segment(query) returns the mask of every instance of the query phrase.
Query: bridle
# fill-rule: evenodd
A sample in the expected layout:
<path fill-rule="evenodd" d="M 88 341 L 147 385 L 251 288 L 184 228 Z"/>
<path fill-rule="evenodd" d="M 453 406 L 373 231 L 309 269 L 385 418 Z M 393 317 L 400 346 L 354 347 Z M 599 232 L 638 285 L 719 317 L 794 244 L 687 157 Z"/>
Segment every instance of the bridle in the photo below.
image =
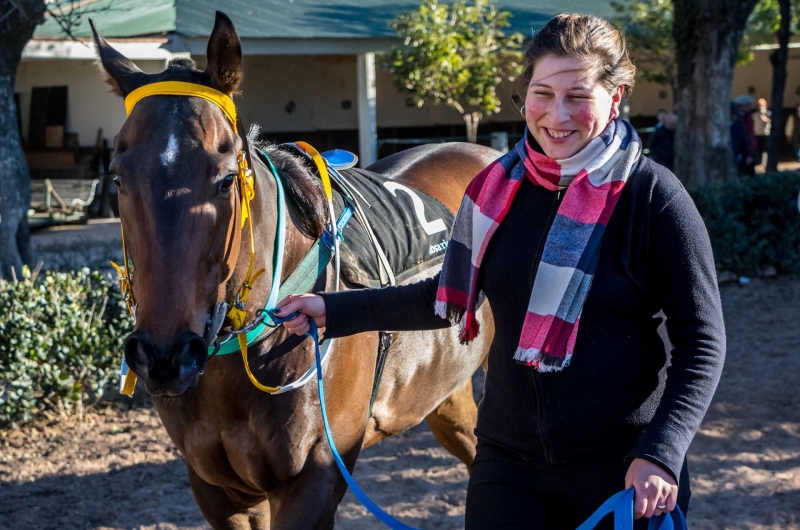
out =
<path fill-rule="evenodd" d="M 264 272 L 264 269 L 255 270 L 255 246 L 250 203 L 255 197 L 254 175 L 248 164 L 248 153 L 246 136 L 242 134 L 243 142 L 242 149 L 237 155 L 238 172 L 236 181 L 238 188 L 242 231 L 248 225 L 250 248 L 250 258 L 247 272 L 244 279 L 227 311 L 220 314 L 220 308 L 228 305 L 218 302 L 212 312 L 210 325 L 218 327 L 213 333 L 215 340 L 224 316 L 230 319 L 232 330 L 239 330 L 245 327 L 247 315 L 244 307 L 255 283 Z M 131 92 L 125 99 L 126 114 L 129 116 L 138 102 L 147 97 L 156 95 L 197 97 L 207 100 L 221 109 L 235 134 L 239 135 L 237 111 L 235 105 L 229 96 L 212 88 L 193 83 L 174 81 L 165 81 L 146 85 Z M 130 268 L 122 221 L 120 220 L 123 256 L 123 266 L 111 262 L 119 274 L 123 300 L 131 314 L 136 318 L 138 306 L 133 293 L 133 280 Z M 121 393 L 128 395 L 132 395 L 137 376 L 128 370 L 121 386 Z"/>

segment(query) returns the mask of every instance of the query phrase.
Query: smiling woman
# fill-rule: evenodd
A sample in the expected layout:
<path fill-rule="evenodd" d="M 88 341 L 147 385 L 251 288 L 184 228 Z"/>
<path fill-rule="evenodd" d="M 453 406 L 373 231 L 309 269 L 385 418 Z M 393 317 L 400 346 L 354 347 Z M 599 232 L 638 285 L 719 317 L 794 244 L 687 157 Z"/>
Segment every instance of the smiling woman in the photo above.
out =
<path fill-rule="evenodd" d="M 536 35 L 536 46 L 531 46 L 526 54 L 526 64 L 521 80 L 528 88 L 525 103 L 525 117 L 530 132 L 548 157 L 555 159 L 569 158 L 583 149 L 606 128 L 609 122 L 619 116 L 619 106 L 622 98 L 630 95 L 634 84 L 635 68 L 628 55 L 625 43 L 619 33 L 603 19 L 596 17 L 578 17 L 562 16 L 555 19 Z"/>
<path fill-rule="evenodd" d="M 641 155 L 641 141 L 631 125 L 618 117 L 620 101 L 633 87 L 635 70 L 622 37 L 608 22 L 598 17 L 560 14 L 532 38 L 524 71 L 526 134 L 516 147 L 479 173 L 469 185 L 456 218 L 441 274 L 417 284 L 393 288 L 291 297 L 282 303 L 284 313 L 299 311 L 325 325 L 327 338 L 373 330 L 428 329 L 447 323 L 461 325 L 461 341 L 467 344 L 479 335 L 478 309 L 484 297 L 490 302 L 495 326 L 477 429 L 478 444 L 466 501 L 466 529 L 577 528 L 604 500 L 623 488 L 635 488 L 637 528 L 648 527 L 645 519 L 688 506 L 689 488 L 685 454 L 714 393 L 724 360 L 725 336 L 712 253 L 705 227 L 691 199 L 673 174 Z M 668 371 L 666 349 L 657 331 L 660 311 L 667 315 L 667 330 L 673 347 Z M 309 327 L 306 317 L 287 322 L 286 328 L 301 334 Z M 382 308 L 357 312 L 352 308 Z"/>

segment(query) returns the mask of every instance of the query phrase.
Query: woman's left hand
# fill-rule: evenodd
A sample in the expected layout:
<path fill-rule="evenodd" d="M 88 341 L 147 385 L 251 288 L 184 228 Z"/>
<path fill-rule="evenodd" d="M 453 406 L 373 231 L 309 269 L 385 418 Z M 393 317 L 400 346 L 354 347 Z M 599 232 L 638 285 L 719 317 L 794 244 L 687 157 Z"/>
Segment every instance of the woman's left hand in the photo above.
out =
<path fill-rule="evenodd" d="M 625 484 L 626 489 L 635 488 L 634 514 L 635 520 L 644 517 L 649 518 L 674 510 L 677 500 L 678 486 L 672 475 L 657 465 L 647 460 L 636 458 L 631 464 L 626 475 Z"/>

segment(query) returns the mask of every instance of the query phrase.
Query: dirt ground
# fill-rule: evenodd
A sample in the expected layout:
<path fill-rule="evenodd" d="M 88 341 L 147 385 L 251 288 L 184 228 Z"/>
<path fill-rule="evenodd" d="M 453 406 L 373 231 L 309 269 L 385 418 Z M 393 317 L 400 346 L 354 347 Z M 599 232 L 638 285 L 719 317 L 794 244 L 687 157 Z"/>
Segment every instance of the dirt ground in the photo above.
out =
<path fill-rule="evenodd" d="M 689 452 L 693 494 L 689 519 L 692 529 L 800 529 L 800 354 L 800 278 L 782 278 L 722 286 L 722 292 L 728 335 L 728 353 L 724 374 L 714 402 Z M 194 530 L 207 528 L 193 500 L 181 458 L 171 444 L 154 411 L 146 406 L 130 407 L 116 403 L 103 405 L 87 414 L 85 420 L 42 421 L 15 431 L 0 431 L 0 529 L 86 529 Z M 356 477 L 363 488 L 380 505 L 406 523 L 426 529 L 462 529 L 467 475 L 465 468 L 438 446 L 424 425 L 367 449 L 357 464 Z M 349 492 L 337 513 L 337 528 L 348 530 L 381 528 Z"/>

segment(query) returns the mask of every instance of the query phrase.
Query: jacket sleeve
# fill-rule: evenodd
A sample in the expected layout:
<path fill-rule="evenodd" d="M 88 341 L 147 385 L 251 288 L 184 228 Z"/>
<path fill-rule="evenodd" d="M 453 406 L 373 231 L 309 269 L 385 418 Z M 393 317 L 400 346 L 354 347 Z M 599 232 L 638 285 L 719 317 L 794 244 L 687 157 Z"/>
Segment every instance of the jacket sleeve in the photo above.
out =
<path fill-rule="evenodd" d="M 450 322 L 437 316 L 433 310 L 439 281 L 439 273 L 435 276 L 412 284 L 374 289 L 349 290 L 336 293 L 319 293 L 325 301 L 326 309 L 326 321 L 325 338 L 333 338 L 346 336 L 368 331 L 400 331 L 437 329 L 449 327 Z"/>
<path fill-rule="evenodd" d="M 641 437 L 629 458 L 642 458 L 655 462 L 678 478 L 688 448 L 710 404 L 720 377 L 725 358 L 726 342 L 721 303 L 710 241 L 703 221 L 688 193 L 682 189 L 655 218 L 652 226 L 650 260 L 656 295 L 667 318 L 666 323 L 668 336 L 673 348 L 663 396 L 652 420 Z"/>

